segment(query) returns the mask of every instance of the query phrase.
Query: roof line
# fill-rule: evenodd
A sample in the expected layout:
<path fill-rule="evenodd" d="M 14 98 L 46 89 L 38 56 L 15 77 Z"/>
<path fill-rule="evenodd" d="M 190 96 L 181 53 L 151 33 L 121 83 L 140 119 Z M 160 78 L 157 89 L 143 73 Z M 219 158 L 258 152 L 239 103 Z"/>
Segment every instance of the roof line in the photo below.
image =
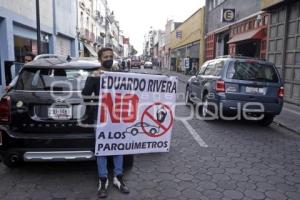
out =
<path fill-rule="evenodd" d="M 201 7 L 198 9 L 191 15 L 185 20 L 182 22 L 178 22 L 181 23 L 179 26 L 172 31 L 173 32 L 178 29 L 186 22 L 195 15 L 202 9 L 203 9 L 204 11 L 205 7 L 206 6 Z"/>

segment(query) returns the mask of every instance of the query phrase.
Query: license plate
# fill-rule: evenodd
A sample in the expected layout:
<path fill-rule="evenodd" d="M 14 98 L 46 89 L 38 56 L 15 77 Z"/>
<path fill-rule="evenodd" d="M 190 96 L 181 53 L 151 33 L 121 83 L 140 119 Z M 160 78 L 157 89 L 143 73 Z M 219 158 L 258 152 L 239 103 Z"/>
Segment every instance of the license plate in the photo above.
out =
<path fill-rule="evenodd" d="M 266 88 L 260 88 L 250 87 L 246 87 L 246 93 L 255 94 L 260 94 L 265 95 L 266 93 Z"/>
<path fill-rule="evenodd" d="M 72 118 L 72 108 L 70 107 L 58 108 L 54 108 L 50 107 L 49 109 L 48 107 L 48 117 L 56 120 L 64 120 Z"/>

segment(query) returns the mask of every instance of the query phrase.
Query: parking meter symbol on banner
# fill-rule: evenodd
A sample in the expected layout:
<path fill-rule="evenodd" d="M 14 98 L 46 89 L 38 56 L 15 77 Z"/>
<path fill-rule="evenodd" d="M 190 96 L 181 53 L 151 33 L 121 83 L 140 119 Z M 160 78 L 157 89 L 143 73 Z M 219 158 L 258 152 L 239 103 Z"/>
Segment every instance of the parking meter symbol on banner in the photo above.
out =
<path fill-rule="evenodd" d="M 145 134 L 151 137 L 159 137 L 165 134 L 169 131 L 173 124 L 174 120 L 173 113 L 171 109 L 168 105 L 158 102 L 154 104 L 145 109 L 144 113 L 142 115 L 141 122 L 141 126 Z M 149 124 L 159 127 L 157 131 L 151 131 L 152 129 L 149 131 L 147 128 Z"/>

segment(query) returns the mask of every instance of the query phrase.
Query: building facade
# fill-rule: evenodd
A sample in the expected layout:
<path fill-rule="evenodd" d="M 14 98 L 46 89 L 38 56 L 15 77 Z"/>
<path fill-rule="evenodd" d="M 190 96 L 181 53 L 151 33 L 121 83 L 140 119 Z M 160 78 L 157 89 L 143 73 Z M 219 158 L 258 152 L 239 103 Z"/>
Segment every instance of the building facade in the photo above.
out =
<path fill-rule="evenodd" d="M 106 29 L 107 5 L 106 0 L 77 0 L 77 28 L 79 44 L 79 55 L 82 57 L 97 57 L 97 50 L 105 45 Z"/>
<path fill-rule="evenodd" d="M 0 0 L 0 70 L 1 68 L 0 75 L 0 93 L 2 92 L 4 87 L 6 86 L 19 70 L 28 55 L 31 57 L 37 54 L 36 14 L 36 1 L 34 0 L 23 1 L 17 0 Z M 44 0 L 40 2 L 41 43 L 41 53 L 56 53 L 66 55 L 77 56 L 77 51 L 76 30 L 73 29 L 76 25 L 76 1 L 70 0 L 61 1 L 57 0 Z M 69 23 L 65 23 L 66 18 Z"/>
<path fill-rule="evenodd" d="M 55 39 L 54 48 L 54 53 L 57 54 L 65 56 L 71 55 L 72 56 L 77 56 L 78 53 L 76 29 L 73 27 L 76 27 L 76 20 L 77 16 L 76 7 L 76 2 L 72 0 L 63 0 L 65 1 L 58 0 L 54 0 L 54 8 L 53 12 L 54 12 L 53 18 L 54 22 L 54 30 L 56 37 L 53 39 Z M 69 22 L 67 24 L 67 26 L 65 22 Z"/>
<path fill-rule="evenodd" d="M 175 29 L 176 28 L 182 24 L 179 22 L 175 22 L 172 20 L 168 20 L 165 26 L 164 35 L 164 52 L 163 63 L 163 67 L 164 67 L 170 70 L 171 68 L 171 37 L 172 33 Z"/>
<path fill-rule="evenodd" d="M 174 29 L 174 24 L 173 20 L 168 20 L 165 26 L 165 31 L 164 44 L 165 42 L 164 49 L 164 57 L 163 66 L 168 69 L 170 70 L 170 61 L 171 45 L 170 47 L 171 39 L 171 33 Z"/>
<path fill-rule="evenodd" d="M 171 53 L 171 70 L 183 70 L 183 59 L 188 57 L 192 60 L 192 64 L 197 70 L 204 61 L 204 21 L 204 11 L 205 13 L 204 7 L 198 10 L 191 16 L 187 19 L 171 33 L 171 39 L 170 43 Z"/>
<path fill-rule="evenodd" d="M 267 59 L 275 64 L 281 73 L 284 81 L 285 91 L 285 101 L 300 106 L 300 1 L 294 0 L 262 0 L 262 9 L 266 11 L 270 14 L 270 18 L 268 27 L 267 50 Z"/>
<path fill-rule="evenodd" d="M 205 29 L 206 46 L 205 51 L 205 59 L 207 60 L 212 59 L 216 57 L 229 54 L 229 46 L 228 42 L 233 35 L 230 31 L 230 25 L 234 24 L 237 22 L 241 22 L 248 19 L 246 18 L 260 11 L 260 0 L 253 0 L 249 1 L 239 0 L 206 0 L 206 4 Z"/>
<path fill-rule="evenodd" d="M 156 34 L 156 32 L 151 26 L 150 29 L 146 35 L 144 37 L 144 45 L 143 56 L 145 60 L 152 60 L 154 57 L 154 38 Z"/>
<path fill-rule="evenodd" d="M 114 52 L 115 58 L 121 58 L 123 55 L 123 40 L 121 36 L 121 32 L 119 23 L 116 19 L 114 13 L 109 8 L 107 0 L 78 0 L 78 12 L 77 27 L 80 44 L 79 47 L 80 56 L 85 57 L 96 57 L 98 50 L 102 47 L 108 47 L 112 48 Z"/>
<path fill-rule="evenodd" d="M 165 66 L 164 65 L 165 60 L 166 56 L 165 45 L 166 47 L 165 40 L 165 33 L 166 32 L 162 31 L 161 30 L 160 35 L 158 39 L 158 49 L 159 65 L 161 67 Z"/>
<path fill-rule="evenodd" d="M 119 23 L 116 19 L 113 12 L 111 12 L 107 17 L 108 20 L 107 29 L 108 27 L 107 31 L 108 39 L 106 42 L 106 46 L 112 48 L 114 52 L 115 58 L 119 58 L 121 57 L 122 49 L 120 43 L 120 27 Z"/>
<path fill-rule="evenodd" d="M 229 27 L 229 41 L 227 42 L 228 48 L 228 55 L 241 55 L 251 57 L 261 58 L 266 59 L 267 30 L 267 26 L 269 21 L 269 15 L 265 12 L 261 11 L 238 21 Z"/>
<path fill-rule="evenodd" d="M 165 35 L 164 31 L 160 30 L 157 30 L 153 32 L 153 56 L 152 61 L 155 66 L 162 66 L 162 65 L 164 58 L 164 46 L 165 44 L 164 39 Z"/>
<path fill-rule="evenodd" d="M 130 39 L 129 38 L 124 36 L 123 39 L 123 40 L 124 56 L 123 54 L 124 58 L 129 58 L 131 54 L 130 41 Z"/>

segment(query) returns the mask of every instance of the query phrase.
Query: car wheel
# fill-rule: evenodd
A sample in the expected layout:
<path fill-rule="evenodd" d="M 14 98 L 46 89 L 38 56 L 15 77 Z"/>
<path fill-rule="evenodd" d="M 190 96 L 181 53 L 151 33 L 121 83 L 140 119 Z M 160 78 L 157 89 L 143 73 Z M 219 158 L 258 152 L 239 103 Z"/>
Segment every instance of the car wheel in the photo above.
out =
<path fill-rule="evenodd" d="M 11 154 L 7 154 L 2 157 L 2 161 L 5 166 L 9 168 L 14 168 L 20 166 L 21 162 L 17 156 Z"/>
<path fill-rule="evenodd" d="M 185 97 L 185 102 L 186 106 L 190 106 L 192 103 L 192 101 L 190 99 L 190 94 L 189 87 L 186 88 Z"/>
<path fill-rule="evenodd" d="M 133 167 L 134 161 L 134 156 L 132 155 L 124 155 L 124 157 L 123 164 L 124 168 L 129 168 Z"/>
<path fill-rule="evenodd" d="M 134 136 L 138 134 L 138 129 L 135 128 L 131 130 L 131 134 Z"/>
<path fill-rule="evenodd" d="M 263 126 L 267 126 L 271 125 L 274 119 L 274 116 L 272 115 L 265 115 L 264 118 L 259 121 L 259 124 Z"/>
<path fill-rule="evenodd" d="M 150 133 L 153 135 L 154 135 L 158 132 L 157 131 L 155 128 L 151 128 L 153 129 L 150 129 Z"/>

